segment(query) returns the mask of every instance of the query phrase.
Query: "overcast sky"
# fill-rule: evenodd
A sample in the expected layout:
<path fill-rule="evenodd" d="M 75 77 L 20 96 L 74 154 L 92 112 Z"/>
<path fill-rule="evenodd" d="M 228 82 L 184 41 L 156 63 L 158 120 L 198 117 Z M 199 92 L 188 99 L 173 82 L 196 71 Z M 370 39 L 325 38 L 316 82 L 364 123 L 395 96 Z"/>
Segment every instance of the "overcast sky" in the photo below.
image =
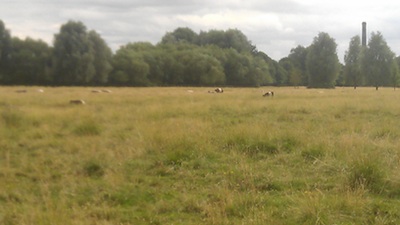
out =
<path fill-rule="evenodd" d="M 55 33 L 59 33 L 61 25 L 71 20 L 84 22 L 88 30 L 96 30 L 114 51 L 122 45 L 132 42 L 147 41 L 155 44 L 159 42 L 166 32 L 170 32 L 179 27 L 188 27 L 197 33 L 213 29 L 224 30 L 235 28 L 241 30 L 257 48 L 276 60 L 286 57 L 292 48 L 301 45 L 306 47 L 310 45 L 319 32 L 325 32 L 335 39 L 338 46 L 338 54 L 341 62 L 351 38 L 356 35 L 361 35 L 361 25 L 363 21 L 367 22 L 367 31 L 369 40 L 370 33 L 380 31 L 395 55 L 400 55 L 400 1 L 390 0 L 369 1 L 347 0 L 326 1 L 316 0 L 0 0 L 0 18 L 13 35 L 22 38 L 28 36 L 35 39 L 41 39 L 52 45 Z"/>

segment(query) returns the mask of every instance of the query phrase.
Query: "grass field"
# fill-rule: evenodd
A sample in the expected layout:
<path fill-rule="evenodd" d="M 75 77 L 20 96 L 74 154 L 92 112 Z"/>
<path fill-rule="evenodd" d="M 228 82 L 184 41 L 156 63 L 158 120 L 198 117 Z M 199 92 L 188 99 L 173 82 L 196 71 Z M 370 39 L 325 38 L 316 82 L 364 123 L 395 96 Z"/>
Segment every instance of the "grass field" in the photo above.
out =
<path fill-rule="evenodd" d="M 373 88 L 300 89 L 286 88 L 227 88 L 223 94 L 208 94 L 209 88 L 110 88 L 113 93 L 91 93 L 92 88 L 44 88 L 44 93 L 35 92 L 40 87 L 0 87 L 0 224 L 8 225 L 123 224 L 262 224 L 286 225 L 295 224 L 400 224 L 400 91 L 382 88 L 378 92 Z M 71 99 L 85 99 L 86 105 L 69 105 Z M 272 90 L 276 93 L 274 97 L 262 97 L 262 90 Z M 17 89 L 27 89 L 28 93 L 15 93 Z"/>

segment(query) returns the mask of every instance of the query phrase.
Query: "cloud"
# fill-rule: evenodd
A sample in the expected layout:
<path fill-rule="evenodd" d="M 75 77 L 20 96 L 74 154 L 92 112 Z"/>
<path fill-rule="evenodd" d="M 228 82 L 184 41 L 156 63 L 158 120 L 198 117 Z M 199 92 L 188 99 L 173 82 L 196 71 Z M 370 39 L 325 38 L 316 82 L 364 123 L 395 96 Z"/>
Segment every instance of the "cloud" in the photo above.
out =
<path fill-rule="evenodd" d="M 91 30 L 96 30 L 114 50 L 130 42 L 147 41 L 157 44 L 166 32 L 170 32 L 179 27 L 188 27 L 196 32 L 214 29 L 226 30 L 232 28 L 236 28 L 242 31 L 257 48 L 277 60 L 288 55 L 291 49 L 298 45 L 309 46 L 318 32 L 326 32 L 337 41 L 339 57 L 343 61 L 343 56 L 351 37 L 361 34 L 361 22 L 366 21 L 368 25 L 368 34 L 373 31 L 380 31 L 383 35 L 392 49 L 400 54 L 400 33 L 397 28 L 400 21 L 397 14 L 400 7 L 400 2 L 389 0 L 380 0 L 379 4 L 371 1 L 363 2 L 343 0 L 331 1 L 309 0 L 166 0 L 72 0 L 65 1 L 57 0 L 42 0 L 38 1 L 24 0 L 18 0 L 14 1 L 6 0 L 0 9 L 1 19 L 14 36 L 42 39 L 51 44 L 53 40 L 54 34 L 58 33 L 61 26 L 69 20 L 82 21 Z"/>

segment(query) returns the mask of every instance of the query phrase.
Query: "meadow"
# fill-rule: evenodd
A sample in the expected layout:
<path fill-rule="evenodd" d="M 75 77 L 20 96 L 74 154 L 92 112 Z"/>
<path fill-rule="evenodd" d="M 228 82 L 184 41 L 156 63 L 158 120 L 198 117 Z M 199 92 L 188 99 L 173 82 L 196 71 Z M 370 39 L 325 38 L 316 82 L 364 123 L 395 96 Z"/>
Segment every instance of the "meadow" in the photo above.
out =
<path fill-rule="evenodd" d="M 284 87 L 240 88 L 226 88 L 223 94 L 208 94 L 209 88 L 109 88 L 113 93 L 92 93 L 90 87 L 0 87 L 0 224 L 8 225 L 123 224 L 259 224 L 289 225 L 293 224 L 400 224 L 400 92 L 389 88 L 359 88 L 313 89 Z M 69 105 L 71 99 L 85 99 L 86 105 Z M 275 97 L 262 97 L 262 90 L 275 92 Z M 27 93 L 16 93 L 17 89 L 26 89 Z M 44 93 L 35 92 L 40 88 L 44 89 Z"/>

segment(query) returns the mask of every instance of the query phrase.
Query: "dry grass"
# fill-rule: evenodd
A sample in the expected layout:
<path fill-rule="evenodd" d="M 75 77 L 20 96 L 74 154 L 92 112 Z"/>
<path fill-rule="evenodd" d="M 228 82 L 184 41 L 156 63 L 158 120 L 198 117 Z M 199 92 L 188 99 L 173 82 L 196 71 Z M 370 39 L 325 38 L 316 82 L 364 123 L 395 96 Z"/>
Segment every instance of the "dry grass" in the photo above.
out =
<path fill-rule="evenodd" d="M 40 87 L 25 87 L 28 93 L 15 93 L 20 87 L 0 87 L 0 203 L 0 224 L 389 224 L 400 224 L 399 192 L 400 127 L 397 123 L 400 116 L 399 92 L 383 88 L 377 91 L 372 88 L 322 90 L 312 89 L 274 88 L 275 97 L 262 97 L 262 88 L 227 88 L 223 94 L 209 94 L 207 88 L 175 88 L 111 88 L 112 93 L 92 93 L 90 88 L 44 88 L 44 93 L 35 92 Z M 71 99 L 85 99 L 86 105 L 69 105 Z"/>

